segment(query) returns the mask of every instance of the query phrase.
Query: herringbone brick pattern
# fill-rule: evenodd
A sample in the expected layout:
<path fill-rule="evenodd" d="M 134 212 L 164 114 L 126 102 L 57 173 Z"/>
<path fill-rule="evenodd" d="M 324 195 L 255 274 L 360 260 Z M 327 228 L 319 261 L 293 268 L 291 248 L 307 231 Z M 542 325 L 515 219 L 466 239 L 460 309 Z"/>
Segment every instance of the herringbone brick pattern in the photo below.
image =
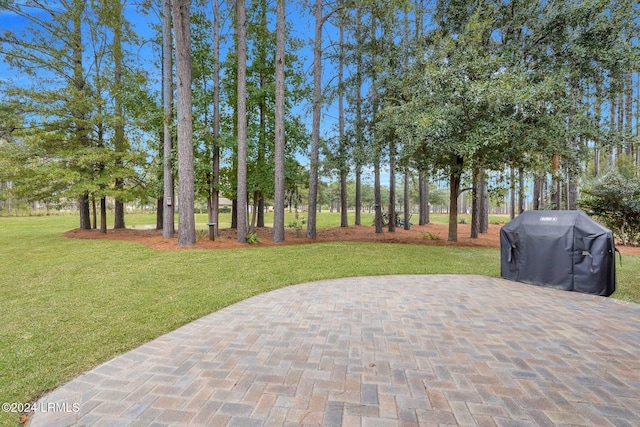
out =
<path fill-rule="evenodd" d="M 487 277 L 437 275 L 369 277 L 324 281 L 289 287 L 246 300 L 196 321 L 95 368 L 42 398 L 39 407 L 56 404 L 59 410 L 35 412 L 30 421 L 30 426 L 105 425 L 300 426 L 309 425 L 379 427 L 412 426 L 516 426 L 551 425 L 640 426 L 640 306 L 603 298 L 536 287 Z M 60 411 L 61 403 L 79 404 L 79 412 Z"/>

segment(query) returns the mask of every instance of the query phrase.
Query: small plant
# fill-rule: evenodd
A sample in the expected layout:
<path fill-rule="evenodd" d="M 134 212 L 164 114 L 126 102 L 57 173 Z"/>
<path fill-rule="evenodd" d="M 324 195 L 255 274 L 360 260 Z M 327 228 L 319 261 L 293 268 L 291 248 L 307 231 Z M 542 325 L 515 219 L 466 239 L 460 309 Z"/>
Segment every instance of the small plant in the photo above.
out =
<path fill-rule="evenodd" d="M 249 244 L 255 244 L 260 243 L 260 239 L 257 233 L 255 232 L 251 232 L 247 234 L 246 238 L 246 242 Z"/>
<path fill-rule="evenodd" d="M 208 236 L 208 231 L 203 229 L 197 229 L 196 232 L 196 239 L 199 240 L 200 240 Z"/>
<path fill-rule="evenodd" d="M 296 237 L 299 237 L 299 234 L 302 229 L 302 228 L 306 223 L 305 219 L 300 217 L 298 212 L 296 209 L 295 213 L 295 217 L 294 221 L 286 225 L 287 228 L 291 228 L 296 230 Z"/>
<path fill-rule="evenodd" d="M 466 220 L 467 219 L 463 218 L 459 220 L 459 224 L 467 224 Z"/>
<path fill-rule="evenodd" d="M 442 238 L 439 233 L 434 234 L 430 232 L 421 232 L 423 240 L 442 240 Z"/>

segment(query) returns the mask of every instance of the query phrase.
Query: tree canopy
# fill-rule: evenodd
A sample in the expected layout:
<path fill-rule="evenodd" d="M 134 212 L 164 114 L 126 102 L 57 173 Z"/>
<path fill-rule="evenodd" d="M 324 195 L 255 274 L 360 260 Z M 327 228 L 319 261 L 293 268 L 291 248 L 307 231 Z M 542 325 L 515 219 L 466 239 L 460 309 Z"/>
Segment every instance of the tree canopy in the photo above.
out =
<path fill-rule="evenodd" d="M 175 115 L 163 130 L 163 93 L 157 83 L 162 73 L 161 41 L 162 2 L 146 2 L 134 8 L 120 0 L 53 2 L 2 1 L 0 10 L 10 13 L 15 23 L 0 34 L 0 62 L 15 74 L 0 85 L 0 181 L 13 183 L 10 197 L 48 203 L 73 200 L 80 209 L 81 227 L 91 226 L 88 215 L 90 200 L 140 201 L 161 198 L 160 181 L 174 170 L 178 153 L 161 149 L 164 134 L 193 148 L 193 186 L 184 186 L 186 178 L 177 179 L 179 193 L 193 192 L 196 199 L 207 200 L 210 212 L 219 193 L 234 200 L 237 213 L 251 206 L 256 215 L 242 218 L 241 229 L 265 225 L 261 215 L 277 194 L 282 211 L 282 180 L 276 193 L 276 146 L 286 194 L 309 187 L 307 235 L 315 235 L 315 211 L 321 208 L 322 180 L 336 175 L 340 182 L 340 203 L 362 208 L 362 174 L 374 174 L 373 204 L 380 219 L 388 199 L 389 214 L 395 215 L 395 174 L 404 173 L 408 189 L 413 172 L 420 175 L 421 189 L 430 188 L 424 177 L 449 182 L 451 215 L 449 240 L 457 240 L 457 197 L 467 188 L 473 188 L 474 201 L 487 200 L 487 185 L 524 193 L 528 182 L 533 182 L 534 207 L 574 208 L 584 179 L 621 164 L 640 165 L 638 43 L 640 6 L 631 0 L 512 0 L 425 0 L 291 3 L 276 44 L 276 2 L 195 2 L 190 9 L 188 38 L 167 59 L 189 53 L 190 82 L 182 82 L 192 95 L 191 130 L 176 134 Z M 284 102 L 276 104 L 277 45 L 284 46 Z M 284 119 L 282 140 L 276 145 L 276 107 Z M 237 6 L 247 7 L 242 27 L 237 25 Z M 313 40 L 295 37 L 314 27 Z M 144 49 L 152 54 L 143 61 L 135 55 Z M 380 179 L 388 170 L 389 184 Z M 382 185 L 390 190 L 383 198 Z"/>

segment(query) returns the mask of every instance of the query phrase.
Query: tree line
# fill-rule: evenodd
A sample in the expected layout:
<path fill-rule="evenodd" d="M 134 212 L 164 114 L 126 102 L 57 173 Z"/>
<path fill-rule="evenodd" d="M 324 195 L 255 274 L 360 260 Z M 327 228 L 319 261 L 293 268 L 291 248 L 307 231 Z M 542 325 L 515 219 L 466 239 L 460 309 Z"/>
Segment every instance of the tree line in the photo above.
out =
<path fill-rule="evenodd" d="M 429 181 L 446 178 L 450 191 L 449 240 L 457 240 L 457 201 L 462 191 L 472 191 L 472 238 L 487 230 L 489 187 L 501 182 L 512 191 L 513 212 L 521 209 L 527 180 L 533 182 L 534 208 L 576 209 L 584 181 L 616 168 L 635 176 L 640 166 L 638 52 L 639 7 L 635 1 L 441 0 L 346 0 L 285 4 L 284 0 L 190 2 L 186 0 L 150 1 L 134 7 L 153 24 L 149 41 L 133 30 L 131 7 L 123 0 L 52 2 L 2 0 L 0 8 L 17 16 L 23 25 L 0 34 L 0 58 L 17 72 L 17 78 L 3 82 L 0 103 L 0 182 L 12 182 L 12 196 L 29 200 L 52 201 L 64 198 L 78 200 L 81 228 L 98 226 L 106 233 L 107 197 L 115 198 L 114 227 L 125 227 L 124 202 L 150 197 L 158 201 L 158 226 L 165 236 L 174 236 L 174 208 L 179 205 L 178 245 L 195 243 L 194 199 L 207 199 L 210 223 L 217 223 L 219 194 L 234 200 L 233 224 L 242 243 L 255 227 L 264 226 L 264 206 L 274 202 L 274 241 L 284 240 L 284 209 L 295 194 L 307 193 L 307 236 L 315 239 L 320 177 L 332 174 L 338 178 L 340 206 L 347 206 L 349 196 L 355 200 L 355 224 L 360 224 L 364 176 L 373 175 L 375 232 L 383 232 L 383 212 L 389 217 L 389 232 L 395 228 L 397 178 L 404 189 L 403 215 L 408 228 L 411 177 L 416 175 L 420 224 L 428 222 Z M 313 34 L 308 42 L 293 36 L 292 5 L 312 16 Z M 152 64 L 141 64 L 134 53 L 149 42 L 157 53 Z M 304 67 L 305 51 L 314 59 L 310 74 Z M 390 170 L 388 184 L 381 181 L 385 169 Z M 342 209 L 342 225 L 347 227 L 346 209 Z"/>

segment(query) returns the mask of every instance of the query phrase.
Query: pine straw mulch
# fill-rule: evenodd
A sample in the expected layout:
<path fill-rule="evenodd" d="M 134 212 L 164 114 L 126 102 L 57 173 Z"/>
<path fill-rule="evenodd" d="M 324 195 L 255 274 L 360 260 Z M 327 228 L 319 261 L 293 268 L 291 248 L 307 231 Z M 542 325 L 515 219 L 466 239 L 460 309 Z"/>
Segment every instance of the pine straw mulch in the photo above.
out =
<path fill-rule="evenodd" d="M 198 239 L 193 246 L 177 246 L 177 235 L 173 238 L 164 238 L 160 230 L 136 229 L 109 229 L 105 235 L 96 230 L 88 230 L 76 229 L 64 233 L 65 237 L 83 239 L 103 239 L 136 242 L 160 251 L 194 249 L 222 249 L 271 246 L 292 245 L 327 242 L 369 242 L 448 246 L 500 248 L 500 225 L 490 225 L 488 233 L 482 234 L 476 239 L 470 239 L 470 224 L 458 224 L 458 242 L 448 242 L 448 224 L 430 224 L 422 226 L 413 225 L 409 231 L 397 226 L 396 232 L 389 232 L 386 226 L 384 232 L 377 234 L 373 226 L 357 226 L 317 229 L 316 239 L 305 238 L 306 228 L 301 230 L 285 229 L 285 242 L 276 243 L 272 242 L 272 229 L 266 227 L 256 229 L 260 242 L 250 245 L 237 242 L 237 237 L 234 229 L 220 229 L 220 235 L 213 241 L 209 240 L 208 234 Z M 623 255 L 640 255 L 640 247 L 626 246 L 617 246 Z"/>

